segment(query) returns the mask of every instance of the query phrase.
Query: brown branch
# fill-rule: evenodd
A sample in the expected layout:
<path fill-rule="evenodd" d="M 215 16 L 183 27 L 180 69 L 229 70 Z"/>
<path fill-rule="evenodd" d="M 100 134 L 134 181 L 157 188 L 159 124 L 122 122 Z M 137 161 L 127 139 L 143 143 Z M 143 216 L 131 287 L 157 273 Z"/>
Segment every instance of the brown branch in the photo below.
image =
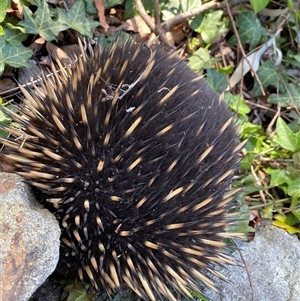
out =
<path fill-rule="evenodd" d="M 158 36 L 162 43 L 164 43 L 169 49 L 173 49 L 174 47 L 169 41 L 166 36 L 164 31 L 161 25 L 160 18 L 159 4 L 159 0 L 154 0 L 154 7 L 155 23 L 153 23 L 152 19 L 147 13 L 141 1 L 142 0 L 134 0 L 136 7 L 136 8 L 138 12 L 142 18 L 153 32 Z"/>
<path fill-rule="evenodd" d="M 169 31 L 172 26 L 182 22 L 190 18 L 205 12 L 206 11 L 210 9 L 221 9 L 226 7 L 226 3 L 222 2 L 218 2 L 214 1 L 208 2 L 204 4 L 193 10 L 188 11 L 177 15 L 171 19 L 163 23 L 162 22 L 162 27 L 167 31 Z M 238 4 L 247 3 L 250 1 L 248 0 L 234 0 L 230 2 L 231 6 L 233 6 Z"/>
<path fill-rule="evenodd" d="M 165 32 L 162 27 L 161 25 L 160 16 L 159 4 L 159 0 L 154 0 L 154 7 L 155 25 L 155 32 L 159 37 L 161 41 L 165 45 L 170 49 L 174 49 L 174 47 L 167 38 Z"/>
<path fill-rule="evenodd" d="M 300 5 L 300 0 L 299 0 L 295 3 L 294 4 L 293 8 L 289 10 L 286 14 L 282 15 L 279 20 L 280 20 L 278 24 L 276 24 L 274 28 L 271 32 L 271 33 L 275 34 L 284 24 L 289 18 L 296 8 L 297 9 Z"/>
<path fill-rule="evenodd" d="M 255 71 L 250 63 L 244 50 L 238 33 L 237 28 L 236 28 L 234 19 L 231 13 L 230 7 L 227 0 L 225 0 L 225 3 L 228 15 L 230 19 L 231 23 L 235 36 L 236 37 L 238 46 L 244 58 L 247 62 L 250 67 L 251 70 L 260 87 L 260 91 L 261 90 L 263 95 L 265 95 L 265 91 L 264 90 L 261 82 L 258 76 L 257 75 L 256 71 Z M 241 88 L 242 90 L 242 86 L 241 84 Z M 243 81 L 243 78 L 242 79 Z"/>
<path fill-rule="evenodd" d="M 134 1 L 136 8 L 136 9 L 139 14 L 143 19 L 152 31 L 155 32 L 155 25 L 152 20 L 150 16 L 147 13 L 143 5 L 141 0 L 134 0 Z"/>

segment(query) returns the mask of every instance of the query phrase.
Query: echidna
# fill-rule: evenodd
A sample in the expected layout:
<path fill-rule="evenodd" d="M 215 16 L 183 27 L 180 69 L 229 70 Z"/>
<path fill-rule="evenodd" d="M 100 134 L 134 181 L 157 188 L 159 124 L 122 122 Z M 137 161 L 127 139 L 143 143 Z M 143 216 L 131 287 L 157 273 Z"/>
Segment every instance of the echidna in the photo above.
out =
<path fill-rule="evenodd" d="M 1 155 L 15 167 L 17 172 L 46 195 L 48 204 L 60 223 L 62 228 L 60 266 L 67 271 L 67 275 L 89 283 L 95 291 L 106 290 L 109 295 L 127 285 L 142 298 L 154 300 L 162 296 L 174 301 L 177 293 L 191 297 L 189 289 L 199 291 L 199 280 L 208 287 L 214 288 L 214 284 L 209 275 L 214 274 L 221 277 L 215 270 L 214 264 L 232 263 L 230 258 L 222 252 L 224 238 L 236 235 L 226 230 L 230 222 L 226 216 L 232 193 L 227 190 L 237 166 L 239 145 L 232 115 L 225 105 L 200 77 L 190 70 L 184 62 L 176 57 L 176 53 L 169 55 L 159 48 L 154 49 L 115 42 L 111 49 L 99 47 L 91 57 L 82 55 L 74 68 L 63 68 L 50 79 L 44 77 L 42 85 L 33 94 L 22 88 L 25 97 L 23 106 L 16 106 L 18 113 L 9 113 L 13 120 L 20 123 L 24 140 L 20 138 L 19 130 L 12 131 L 10 139 L 1 141 L 6 145 Z"/>

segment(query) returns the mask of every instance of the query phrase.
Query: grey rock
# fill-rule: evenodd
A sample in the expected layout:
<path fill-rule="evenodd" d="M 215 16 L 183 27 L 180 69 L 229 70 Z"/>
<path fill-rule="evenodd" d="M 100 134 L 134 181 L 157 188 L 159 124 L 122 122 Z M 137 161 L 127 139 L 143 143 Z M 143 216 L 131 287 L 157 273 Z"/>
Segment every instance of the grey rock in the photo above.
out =
<path fill-rule="evenodd" d="M 241 254 L 237 251 L 233 254 L 238 264 L 237 266 L 226 266 L 219 271 L 228 278 L 228 282 L 216 280 L 216 284 L 219 289 L 219 294 L 208 290 L 205 291 L 205 295 L 213 301 L 231 301 L 235 300 L 242 301 L 300 301 L 300 242 L 296 235 L 290 235 L 284 230 L 275 227 L 266 222 L 257 228 L 254 241 L 247 243 L 241 243 L 239 246 Z M 245 265 L 241 260 L 241 255 L 245 263 Z"/>
<path fill-rule="evenodd" d="M 22 180 L 22 178 L 14 174 L 4 173 L 0 173 L 0 244 L 1 248 L 0 259 L 0 295 L 3 301 L 27 301 L 35 290 L 39 287 L 54 270 L 59 259 L 60 229 L 57 221 L 51 213 L 34 200 L 27 185 Z"/>

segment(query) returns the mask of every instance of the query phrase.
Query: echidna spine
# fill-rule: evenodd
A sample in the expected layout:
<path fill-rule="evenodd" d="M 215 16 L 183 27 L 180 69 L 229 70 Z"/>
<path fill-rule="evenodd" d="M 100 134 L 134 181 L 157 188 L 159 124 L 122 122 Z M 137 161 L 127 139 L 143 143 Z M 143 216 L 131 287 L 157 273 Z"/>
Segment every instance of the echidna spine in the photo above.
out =
<path fill-rule="evenodd" d="M 49 79 L 43 78 L 42 84 L 34 94 L 22 88 L 25 106 L 17 106 L 18 114 L 6 111 L 14 121 L 21 125 L 21 130 L 11 130 L 11 138 L 1 140 L 6 146 L 0 155 L 15 167 L 17 172 L 46 195 L 45 205 L 54 213 L 60 223 L 62 231 L 59 269 L 66 271 L 67 275 L 90 283 L 95 291 L 106 290 L 109 295 L 127 285 L 142 298 L 154 300 L 163 296 L 170 300 L 176 300 L 176 292 L 191 297 L 189 289 L 200 291 L 197 281 L 201 281 L 211 289 L 216 289 L 209 273 L 222 277 L 214 268 L 214 264 L 234 263 L 222 250 L 225 246 L 224 237 L 234 237 L 239 234 L 227 232 L 227 228 L 235 220 L 227 218 L 227 212 L 234 194 L 228 188 L 237 167 L 239 146 L 232 115 L 215 93 L 175 55 L 168 55 L 161 49 L 151 49 L 126 43 L 122 45 L 116 42 L 111 49 L 99 47 L 91 58 L 85 55 L 79 58 L 76 66 L 61 71 Z"/>

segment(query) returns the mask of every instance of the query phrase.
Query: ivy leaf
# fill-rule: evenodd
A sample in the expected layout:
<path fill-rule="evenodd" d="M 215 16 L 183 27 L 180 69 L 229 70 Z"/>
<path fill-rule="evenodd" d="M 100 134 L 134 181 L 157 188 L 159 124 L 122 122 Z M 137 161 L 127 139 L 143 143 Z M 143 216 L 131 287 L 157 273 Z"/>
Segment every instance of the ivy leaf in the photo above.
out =
<path fill-rule="evenodd" d="M 189 58 L 189 62 L 188 64 L 191 69 L 197 72 L 202 71 L 202 69 L 207 69 L 212 68 L 214 64 L 218 62 L 221 59 L 216 58 L 212 58 L 209 53 L 209 51 L 205 48 L 200 48 L 194 52 L 193 55 Z"/>
<path fill-rule="evenodd" d="M 218 11 L 214 11 L 205 15 L 200 25 L 197 29 L 194 30 L 199 33 L 200 33 L 203 40 L 206 44 L 212 44 L 215 38 L 223 33 L 227 32 L 229 30 L 225 27 L 224 26 L 224 22 L 220 20 L 223 14 L 223 11 L 219 10 Z"/>
<path fill-rule="evenodd" d="M 287 84 L 288 93 L 285 89 L 285 93 L 279 94 L 274 94 L 276 93 L 271 94 L 268 98 L 268 102 L 272 104 L 277 104 L 279 103 L 282 107 L 286 107 L 290 106 L 294 108 L 300 108 L 300 87 L 299 87 L 292 83 L 288 83 L 290 84 Z"/>
<path fill-rule="evenodd" d="M 185 12 L 190 11 L 197 8 L 199 5 L 199 0 L 180 0 L 182 1 L 174 0 L 168 0 L 170 1 L 166 1 L 166 3 L 161 11 L 164 22 L 179 14 Z M 154 1 L 149 1 L 152 2 Z"/>
<path fill-rule="evenodd" d="M 23 46 L 11 46 L 7 44 L 2 48 L 0 50 L 0 76 L 4 70 L 5 64 L 9 65 L 13 67 L 18 68 L 26 66 L 26 67 L 30 67 L 30 64 L 28 63 L 28 59 L 32 56 L 33 52 L 29 49 Z"/>
<path fill-rule="evenodd" d="M 291 189 L 295 188 L 295 192 L 292 195 L 292 199 L 291 206 L 292 212 L 295 217 L 297 217 L 298 221 L 300 222 L 300 186 L 300 178 L 297 178 L 292 185 Z M 295 185 L 297 187 L 292 187 Z"/>
<path fill-rule="evenodd" d="M 92 301 L 95 297 L 96 296 L 92 293 L 87 293 L 87 291 L 84 285 L 80 284 L 71 285 L 73 284 L 67 286 L 63 289 L 68 292 L 69 292 L 68 301 Z"/>
<path fill-rule="evenodd" d="M 224 99 L 225 103 L 228 103 L 230 108 L 234 111 L 238 112 L 240 115 L 245 116 L 250 113 L 251 109 L 250 108 L 247 104 L 242 96 L 238 94 L 236 95 L 232 95 L 231 93 L 227 92 L 226 92 L 224 96 Z"/>
<path fill-rule="evenodd" d="M 0 3 L 0 23 L 3 22 L 4 18 L 5 19 L 6 14 L 6 10 L 8 6 L 8 2 L 9 4 L 8 0 L 1 0 Z"/>
<path fill-rule="evenodd" d="M 257 13 L 264 9 L 268 4 L 271 1 L 269 0 L 250 0 L 251 5 L 253 8 L 255 13 Z"/>
<path fill-rule="evenodd" d="M 250 210 L 249 206 L 245 205 L 242 205 L 239 209 L 239 222 L 234 225 L 230 225 L 230 231 L 238 233 L 244 233 L 255 232 L 255 230 L 251 227 L 249 226 L 250 214 Z"/>
<path fill-rule="evenodd" d="M 285 170 L 274 169 L 270 167 L 269 167 L 267 168 L 266 169 L 266 173 L 270 175 L 271 177 L 270 186 L 281 186 L 285 184 L 290 185 L 293 181 L 293 179 L 289 173 Z"/>
<path fill-rule="evenodd" d="M 20 44 L 17 46 L 13 46 L 6 42 L 5 39 L 5 35 L 1 35 L 3 36 L 0 36 L 0 76 L 3 72 L 6 64 L 16 68 L 23 67 L 23 66 L 30 67 L 30 64 L 28 63 L 28 59 L 32 56 L 33 52 L 29 49 Z"/>
<path fill-rule="evenodd" d="M 249 43 L 250 45 L 250 50 L 254 49 L 258 44 L 262 36 L 265 32 L 265 28 L 261 25 L 261 23 L 255 14 L 251 11 L 246 11 L 248 12 L 241 12 L 238 16 L 238 20 L 239 28 L 238 30 L 241 42 L 244 43 Z"/>
<path fill-rule="evenodd" d="M 297 140 L 297 135 L 289 128 L 283 119 L 279 117 L 276 123 L 276 127 L 277 135 L 275 135 L 273 141 L 278 144 L 283 148 L 290 151 L 295 152 L 300 149 L 300 142 L 298 138 Z"/>
<path fill-rule="evenodd" d="M 75 2 L 68 12 L 62 9 L 57 9 L 58 16 L 58 20 L 69 28 L 71 28 L 80 33 L 91 38 L 92 38 L 92 30 L 100 24 L 99 22 L 93 21 L 87 18 L 85 14 L 85 6 L 83 1 L 80 0 Z"/>
<path fill-rule="evenodd" d="M 299 195 L 300 191 L 300 178 L 295 179 L 289 186 L 288 189 L 288 194 L 291 196 L 296 193 Z"/>
<path fill-rule="evenodd" d="M 48 41 L 55 40 L 59 32 L 67 29 L 67 26 L 58 21 L 54 22 L 51 18 L 50 11 L 48 5 L 46 1 L 41 1 L 41 3 L 38 7 L 37 11 L 33 14 L 30 9 L 23 5 L 24 17 L 25 20 L 19 22 L 19 25 L 21 25 L 25 28 L 27 33 L 34 34 L 38 34 L 46 40 Z"/>
<path fill-rule="evenodd" d="M 263 88 L 266 89 L 269 87 L 273 87 L 277 88 L 278 85 L 279 87 L 280 85 L 279 90 L 284 89 L 284 87 L 280 80 L 279 76 L 275 67 L 270 61 L 266 61 L 262 63 L 257 72 L 257 74 L 261 81 Z M 261 90 L 256 80 L 253 88 L 253 92 L 255 96 L 257 96 L 261 95 Z"/>
<path fill-rule="evenodd" d="M 12 46 L 20 46 L 21 42 L 22 42 L 26 39 L 28 35 L 23 33 L 16 29 L 14 29 L 4 28 L 5 38 L 6 42 L 8 43 Z"/>
<path fill-rule="evenodd" d="M 225 74 L 222 74 L 213 69 L 208 69 L 207 72 L 207 78 L 205 79 L 206 81 L 213 90 L 220 94 L 225 91 L 228 84 L 228 82 Z"/>
<path fill-rule="evenodd" d="M 6 16 L 5 21 L 5 28 L 18 30 L 20 32 L 23 34 L 27 34 L 25 28 L 21 26 L 17 25 L 16 19 L 15 21 L 14 19 L 9 17 L 10 16 Z"/>

